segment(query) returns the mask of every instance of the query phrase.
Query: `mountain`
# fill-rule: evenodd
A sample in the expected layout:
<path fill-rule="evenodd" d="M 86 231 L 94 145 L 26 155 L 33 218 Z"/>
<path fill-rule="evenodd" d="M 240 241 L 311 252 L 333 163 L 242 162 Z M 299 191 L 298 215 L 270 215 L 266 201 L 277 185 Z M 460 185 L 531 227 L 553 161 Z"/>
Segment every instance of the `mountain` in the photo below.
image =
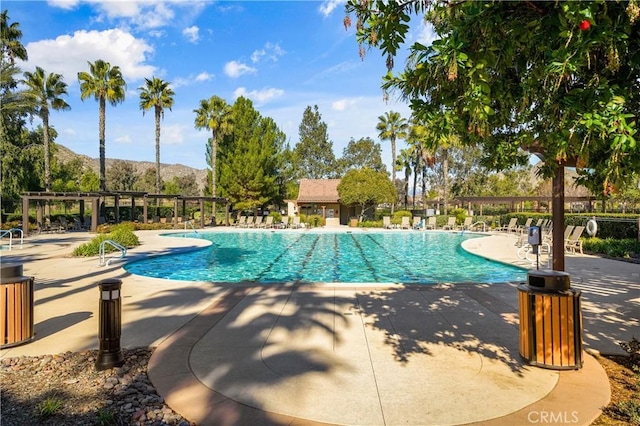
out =
<path fill-rule="evenodd" d="M 207 169 L 198 169 L 179 164 L 169 164 L 161 163 L 160 172 L 162 181 L 169 181 L 176 177 L 182 177 L 194 173 L 199 191 L 203 191 L 207 177 Z M 65 163 L 78 158 L 82 161 L 83 166 L 88 167 L 99 175 L 99 159 L 76 153 L 62 145 L 56 143 L 56 150 L 55 155 L 59 161 Z M 155 162 L 123 160 L 119 160 L 130 164 L 138 174 L 142 175 L 149 168 L 155 168 Z M 106 158 L 106 166 L 107 170 L 117 159 Z"/>

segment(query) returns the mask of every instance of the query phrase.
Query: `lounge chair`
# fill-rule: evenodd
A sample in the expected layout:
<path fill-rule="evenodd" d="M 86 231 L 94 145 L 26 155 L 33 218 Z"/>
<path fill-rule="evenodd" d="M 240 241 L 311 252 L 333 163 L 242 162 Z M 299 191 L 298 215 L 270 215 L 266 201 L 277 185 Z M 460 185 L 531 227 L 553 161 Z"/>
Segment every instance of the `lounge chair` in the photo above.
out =
<path fill-rule="evenodd" d="M 533 220 L 532 218 L 528 218 L 523 226 L 519 227 L 518 228 L 521 233 L 526 233 L 531 225 L 531 224 Z"/>
<path fill-rule="evenodd" d="M 253 224 L 250 225 L 250 227 L 257 228 L 262 227 L 263 220 L 263 216 L 256 216 L 254 220 Z"/>
<path fill-rule="evenodd" d="M 238 220 L 239 221 L 232 226 L 239 227 L 243 227 L 246 223 L 246 216 L 242 215 L 241 215 Z"/>
<path fill-rule="evenodd" d="M 248 217 L 247 217 L 246 221 L 243 227 L 247 228 L 252 227 L 254 222 L 255 218 L 254 216 L 250 216 Z"/>
<path fill-rule="evenodd" d="M 570 236 L 575 227 L 571 225 L 567 225 L 564 232 L 564 240 L 567 240 Z"/>
<path fill-rule="evenodd" d="M 401 229 L 410 229 L 411 227 L 410 222 L 410 218 L 407 216 L 403 216 L 402 218 L 401 225 Z"/>
<path fill-rule="evenodd" d="M 512 232 L 516 232 L 518 229 L 517 222 L 517 218 L 511 218 L 509 224 L 505 226 L 503 226 L 497 229 L 499 231 Z"/>
<path fill-rule="evenodd" d="M 463 231 L 465 230 L 469 230 L 472 224 L 473 218 L 474 217 L 467 216 L 469 217 L 465 217 L 465 219 L 462 225 L 459 226 L 458 229 Z"/>
<path fill-rule="evenodd" d="M 305 226 L 300 222 L 300 218 L 299 216 L 295 216 L 292 218 L 292 222 L 290 226 L 291 228 L 296 229 L 303 227 Z"/>
<path fill-rule="evenodd" d="M 422 227 L 422 218 L 419 216 L 414 216 L 413 219 L 413 229 L 417 229 Z"/>
<path fill-rule="evenodd" d="M 262 225 L 263 228 L 273 228 L 273 224 L 274 218 L 273 216 L 267 216 L 265 220 Z"/>
<path fill-rule="evenodd" d="M 580 250 L 580 254 L 583 254 L 582 240 L 580 238 L 585 228 L 584 226 L 576 226 L 571 234 L 568 239 L 565 240 L 565 251 L 568 252 L 576 253 L 576 250 Z"/>
<path fill-rule="evenodd" d="M 435 230 L 436 228 L 436 218 L 435 216 L 432 216 L 428 217 L 425 229 L 431 229 Z"/>
<path fill-rule="evenodd" d="M 392 227 L 391 220 L 390 216 L 383 216 L 383 228 L 386 229 L 391 229 Z"/>
<path fill-rule="evenodd" d="M 443 230 L 454 230 L 456 225 L 456 218 L 454 215 L 453 217 L 449 217 L 448 220 L 447 224 L 443 226 Z"/>

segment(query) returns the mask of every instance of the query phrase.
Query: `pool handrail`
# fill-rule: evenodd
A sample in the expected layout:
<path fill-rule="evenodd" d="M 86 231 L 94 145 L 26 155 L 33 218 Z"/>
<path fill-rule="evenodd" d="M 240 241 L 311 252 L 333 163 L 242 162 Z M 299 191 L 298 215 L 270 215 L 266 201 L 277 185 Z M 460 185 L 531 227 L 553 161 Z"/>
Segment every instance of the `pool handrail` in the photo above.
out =
<path fill-rule="evenodd" d="M 482 232 L 486 232 L 486 223 L 483 221 L 478 221 L 474 223 L 468 226 L 470 227 L 467 228 L 462 230 L 461 235 L 466 231 L 476 227 L 478 225 L 482 224 Z"/>
<path fill-rule="evenodd" d="M 22 229 L 18 228 L 12 228 L 8 230 L 3 230 L 1 234 L 0 235 L 0 239 L 6 237 L 4 236 L 9 235 L 9 251 L 11 251 L 13 246 L 13 233 L 15 232 L 19 232 L 20 234 L 20 247 L 18 248 L 22 249 L 23 248 L 23 244 L 24 234 Z"/>
<path fill-rule="evenodd" d="M 189 225 L 192 229 L 196 235 L 198 235 L 198 231 L 196 230 L 194 225 L 193 224 L 191 220 L 188 220 L 184 222 L 184 230 L 185 236 L 186 238 L 187 229 L 187 225 Z"/>
<path fill-rule="evenodd" d="M 99 266 L 108 266 L 111 261 L 118 258 L 109 258 L 105 263 L 105 247 L 107 244 L 119 250 L 121 254 L 120 258 L 124 258 L 126 256 L 127 248 L 113 240 L 108 239 L 101 242 L 99 249 Z"/>

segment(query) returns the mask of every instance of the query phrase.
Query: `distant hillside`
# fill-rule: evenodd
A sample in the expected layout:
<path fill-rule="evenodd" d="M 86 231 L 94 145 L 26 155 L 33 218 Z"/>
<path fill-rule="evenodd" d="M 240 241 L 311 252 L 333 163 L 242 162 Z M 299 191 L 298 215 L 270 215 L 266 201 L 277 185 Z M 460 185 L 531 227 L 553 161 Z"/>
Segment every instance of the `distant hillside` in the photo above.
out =
<path fill-rule="evenodd" d="M 169 181 L 176 177 L 182 177 L 194 173 L 199 190 L 203 191 L 207 175 L 207 169 L 198 169 L 178 164 L 169 164 L 161 163 L 160 173 L 163 181 Z M 99 175 L 99 159 L 94 158 L 84 155 L 75 153 L 71 150 L 61 145 L 57 144 L 57 150 L 55 154 L 59 161 L 66 163 L 77 158 L 81 159 L 83 165 L 91 169 Z M 137 173 L 142 174 L 149 168 L 155 168 L 155 162 L 141 161 L 121 160 L 132 165 Z M 106 158 L 106 168 L 108 169 L 117 159 Z"/>

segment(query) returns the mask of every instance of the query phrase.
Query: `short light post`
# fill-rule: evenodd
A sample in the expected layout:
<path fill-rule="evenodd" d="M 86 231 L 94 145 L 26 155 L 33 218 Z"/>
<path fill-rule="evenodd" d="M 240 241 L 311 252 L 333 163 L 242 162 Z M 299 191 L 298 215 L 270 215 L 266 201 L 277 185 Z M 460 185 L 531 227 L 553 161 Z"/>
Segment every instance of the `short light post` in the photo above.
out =
<path fill-rule="evenodd" d="M 99 351 L 95 365 L 97 370 L 105 370 L 114 367 L 121 367 L 124 363 L 124 358 L 120 347 L 121 327 L 121 280 L 117 279 L 105 279 L 99 283 L 100 298 L 99 315 Z"/>

